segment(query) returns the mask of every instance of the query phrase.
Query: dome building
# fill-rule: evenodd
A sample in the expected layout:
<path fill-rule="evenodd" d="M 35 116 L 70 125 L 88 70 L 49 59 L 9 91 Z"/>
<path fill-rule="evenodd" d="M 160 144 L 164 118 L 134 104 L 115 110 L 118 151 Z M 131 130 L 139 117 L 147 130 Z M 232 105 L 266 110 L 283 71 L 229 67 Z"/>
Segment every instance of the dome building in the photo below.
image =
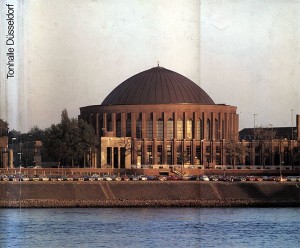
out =
<path fill-rule="evenodd" d="M 238 117 L 235 106 L 230 106 L 223 104 L 216 104 L 208 94 L 196 84 L 187 78 L 173 71 L 158 66 L 139 73 L 129 78 L 115 88 L 104 100 L 101 105 L 80 107 L 80 117 L 94 126 L 96 134 L 100 140 L 100 144 L 98 156 L 94 156 L 91 163 L 96 167 L 103 168 L 123 168 L 142 167 L 165 168 L 178 165 L 186 167 L 208 167 L 218 164 L 223 164 L 227 156 L 223 148 L 226 140 L 238 137 Z"/>

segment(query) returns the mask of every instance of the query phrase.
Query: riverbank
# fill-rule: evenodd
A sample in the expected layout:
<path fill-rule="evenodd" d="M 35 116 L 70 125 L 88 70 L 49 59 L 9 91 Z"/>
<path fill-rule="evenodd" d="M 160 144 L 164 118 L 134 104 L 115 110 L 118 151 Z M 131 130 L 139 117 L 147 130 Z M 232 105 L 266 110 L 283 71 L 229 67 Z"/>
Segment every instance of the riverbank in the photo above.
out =
<path fill-rule="evenodd" d="M 139 181 L 135 182 L 92 182 L 89 181 L 85 182 L 0 182 L 0 208 L 53 208 L 76 207 L 88 208 L 89 207 L 300 207 L 300 194 L 299 183 L 258 182 L 201 182 L 197 181 L 177 182 L 143 182 Z"/>

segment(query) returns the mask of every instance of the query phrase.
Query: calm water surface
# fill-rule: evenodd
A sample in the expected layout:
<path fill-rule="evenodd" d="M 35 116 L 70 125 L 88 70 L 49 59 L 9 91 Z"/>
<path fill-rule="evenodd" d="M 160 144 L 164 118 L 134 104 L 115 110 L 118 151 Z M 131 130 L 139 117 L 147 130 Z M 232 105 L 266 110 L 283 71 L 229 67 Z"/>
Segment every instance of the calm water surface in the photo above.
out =
<path fill-rule="evenodd" d="M 114 209 L 0 209 L 0 248 L 11 247 L 300 247 L 300 208 L 220 208 L 214 209 L 192 208 L 122 208 Z"/>

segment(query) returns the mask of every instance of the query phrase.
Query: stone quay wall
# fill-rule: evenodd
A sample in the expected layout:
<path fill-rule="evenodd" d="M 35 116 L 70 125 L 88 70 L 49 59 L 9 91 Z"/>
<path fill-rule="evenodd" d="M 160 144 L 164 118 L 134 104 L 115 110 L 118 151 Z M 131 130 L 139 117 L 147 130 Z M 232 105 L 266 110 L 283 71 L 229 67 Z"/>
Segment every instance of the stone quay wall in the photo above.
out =
<path fill-rule="evenodd" d="M 80 182 L 0 182 L 0 208 L 49 208 L 80 207 L 84 208 L 93 207 L 300 207 L 300 184 L 295 182 L 201 182 L 197 181 L 165 182 L 156 181 L 152 182 L 133 181 L 125 182 L 88 181 Z"/>

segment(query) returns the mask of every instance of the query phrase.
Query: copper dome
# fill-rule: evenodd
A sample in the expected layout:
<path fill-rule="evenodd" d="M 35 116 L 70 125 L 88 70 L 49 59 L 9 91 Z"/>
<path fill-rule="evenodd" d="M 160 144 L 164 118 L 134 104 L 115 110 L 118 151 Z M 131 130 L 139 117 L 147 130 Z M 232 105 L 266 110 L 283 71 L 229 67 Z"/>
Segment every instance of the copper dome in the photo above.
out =
<path fill-rule="evenodd" d="M 129 78 L 115 88 L 104 100 L 101 105 L 135 105 L 158 104 L 187 104 L 191 103 L 196 104 L 211 105 L 215 104 L 208 94 L 196 84 L 187 78 L 173 71 L 158 66 L 139 73 Z"/>

